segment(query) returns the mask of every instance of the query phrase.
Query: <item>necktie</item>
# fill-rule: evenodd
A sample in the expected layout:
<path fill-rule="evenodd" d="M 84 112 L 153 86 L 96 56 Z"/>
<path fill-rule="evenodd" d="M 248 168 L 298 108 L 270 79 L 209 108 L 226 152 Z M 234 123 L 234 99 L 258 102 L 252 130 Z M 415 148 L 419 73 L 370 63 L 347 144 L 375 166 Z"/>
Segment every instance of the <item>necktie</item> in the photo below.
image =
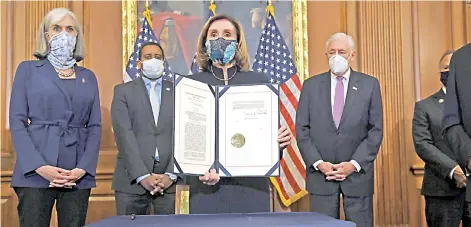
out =
<path fill-rule="evenodd" d="M 160 102 L 155 89 L 158 85 L 157 81 L 154 81 L 150 83 L 150 85 L 149 96 L 153 114 L 155 124 L 157 127 L 157 124 L 159 116 L 160 106 Z M 155 156 L 155 160 L 158 161 L 159 161 L 159 156 L 158 149 L 156 146 Z"/>
<path fill-rule="evenodd" d="M 158 84 L 157 81 L 154 81 L 150 83 L 151 87 L 149 93 L 150 102 L 152 107 L 153 114 L 155 123 L 157 125 L 159 114 L 160 108 L 160 104 L 159 99 L 156 92 L 156 89 L 155 89 Z"/>
<path fill-rule="evenodd" d="M 338 76 L 337 78 L 336 76 L 337 81 L 335 89 L 334 99 L 333 116 L 336 127 L 338 128 L 341 119 L 344 106 L 344 85 L 342 80 L 343 78 L 342 76 Z"/>

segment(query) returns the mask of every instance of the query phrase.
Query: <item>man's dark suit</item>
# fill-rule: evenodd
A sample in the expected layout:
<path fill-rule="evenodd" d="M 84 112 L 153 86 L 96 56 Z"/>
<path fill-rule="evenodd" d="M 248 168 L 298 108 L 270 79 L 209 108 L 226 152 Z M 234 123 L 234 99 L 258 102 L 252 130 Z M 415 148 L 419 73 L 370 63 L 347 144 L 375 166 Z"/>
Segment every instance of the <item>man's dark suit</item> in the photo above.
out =
<path fill-rule="evenodd" d="M 139 200 L 143 207 L 148 200 L 141 195 L 145 195 L 153 199 L 154 213 L 165 214 L 174 213 L 175 190 L 174 186 L 167 189 L 163 196 L 152 197 L 142 186 L 136 183 L 137 178 L 150 173 L 162 174 L 166 172 L 173 172 L 173 145 L 172 141 L 173 131 L 173 87 L 171 82 L 163 80 L 162 85 L 162 93 L 159 117 L 157 126 L 155 126 L 152 108 L 145 84 L 142 78 L 138 78 L 133 81 L 123 84 L 117 85 L 114 90 L 114 95 L 111 109 L 112 121 L 118 151 L 116 167 L 113 177 L 112 187 L 116 192 L 118 214 L 142 213 L 128 205 L 131 200 Z M 156 146 L 158 147 L 160 161 L 157 165 L 154 161 Z M 136 195 L 133 199 L 122 195 L 132 196 Z M 140 195 L 142 199 L 137 199 Z"/>
<path fill-rule="evenodd" d="M 383 136 L 383 119 L 381 95 L 379 83 L 376 78 L 352 70 L 350 75 L 345 103 L 341 120 L 338 129 L 334 123 L 332 112 L 331 95 L 331 73 L 327 72 L 310 78 L 304 82 L 297 111 L 296 124 L 297 143 L 306 165 L 307 172 L 306 181 L 307 189 L 311 194 L 313 211 L 324 213 L 337 218 L 339 214 L 339 194 L 343 193 L 346 218 L 364 227 L 373 225 L 372 197 L 374 189 L 374 164 Z M 323 173 L 314 169 L 313 164 L 319 160 L 335 164 L 355 160 L 361 166 L 361 171 L 352 173 L 343 182 L 328 181 Z"/>
<path fill-rule="evenodd" d="M 413 137 L 415 145 L 415 149 L 420 158 L 425 162 L 425 172 L 422 187 L 422 194 L 425 196 L 426 206 L 425 210 L 428 227 L 458 227 L 462 217 L 466 227 L 470 224 L 468 212 L 465 205 L 465 189 L 461 189 L 457 187 L 454 181 L 450 176 L 451 171 L 457 166 L 456 158 L 445 142 L 442 135 L 442 118 L 445 93 L 441 90 L 433 95 L 423 100 L 416 103 L 415 108 L 413 122 Z"/>
<path fill-rule="evenodd" d="M 445 104 L 443 116 L 443 129 L 446 140 L 449 146 L 454 153 L 457 160 L 462 169 L 467 169 L 468 160 L 471 156 L 471 72 L 471 42 L 455 52 L 451 59 L 449 70 L 449 75 L 447 85 L 447 93 L 445 97 Z M 471 202 L 471 187 L 467 187 L 466 194 L 466 200 Z M 468 177 L 467 185 L 471 185 L 471 182 Z"/>

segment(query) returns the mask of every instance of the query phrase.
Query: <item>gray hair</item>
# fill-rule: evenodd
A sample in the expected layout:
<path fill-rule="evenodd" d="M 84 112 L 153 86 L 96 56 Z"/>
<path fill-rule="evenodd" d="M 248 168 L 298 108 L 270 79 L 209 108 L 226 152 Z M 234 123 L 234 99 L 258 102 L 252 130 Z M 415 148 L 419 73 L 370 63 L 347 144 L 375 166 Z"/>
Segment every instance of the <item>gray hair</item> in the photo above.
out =
<path fill-rule="evenodd" d="M 346 39 L 348 43 L 348 44 L 352 51 L 355 50 L 355 43 L 352 37 L 351 36 L 344 33 L 336 33 L 330 37 L 326 42 L 326 53 L 328 48 L 328 47 L 331 42 L 334 41 L 341 39 Z"/>
<path fill-rule="evenodd" d="M 34 56 L 40 59 L 46 58 L 49 53 L 49 45 L 46 39 L 46 33 L 51 25 L 57 23 L 62 20 L 65 16 L 69 16 L 73 19 L 75 24 L 75 28 L 77 31 L 77 39 L 75 48 L 74 53 L 74 58 L 78 61 L 82 61 L 85 55 L 85 47 L 84 38 L 81 25 L 79 24 L 76 16 L 73 12 L 68 9 L 64 8 L 55 8 L 48 12 L 41 22 L 37 38 L 36 45 L 36 50 Z"/>

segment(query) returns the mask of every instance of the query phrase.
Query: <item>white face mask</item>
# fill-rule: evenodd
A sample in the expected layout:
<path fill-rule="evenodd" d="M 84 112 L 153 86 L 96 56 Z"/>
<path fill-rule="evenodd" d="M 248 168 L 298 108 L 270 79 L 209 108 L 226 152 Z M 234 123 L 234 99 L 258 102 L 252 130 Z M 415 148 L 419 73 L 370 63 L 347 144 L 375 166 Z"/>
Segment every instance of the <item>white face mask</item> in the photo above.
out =
<path fill-rule="evenodd" d="M 335 55 L 334 55 L 329 58 L 329 66 L 332 72 L 337 75 L 341 74 L 347 71 L 347 70 L 349 66 L 348 60 L 350 57 L 349 55 L 348 59 L 346 59 L 343 57 L 337 54 Z"/>
<path fill-rule="evenodd" d="M 143 61 L 142 67 L 142 71 L 145 76 L 151 79 L 156 79 L 160 78 L 163 74 L 164 68 L 164 63 L 163 61 L 158 59 L 152 58 L 153 59 Z"/>

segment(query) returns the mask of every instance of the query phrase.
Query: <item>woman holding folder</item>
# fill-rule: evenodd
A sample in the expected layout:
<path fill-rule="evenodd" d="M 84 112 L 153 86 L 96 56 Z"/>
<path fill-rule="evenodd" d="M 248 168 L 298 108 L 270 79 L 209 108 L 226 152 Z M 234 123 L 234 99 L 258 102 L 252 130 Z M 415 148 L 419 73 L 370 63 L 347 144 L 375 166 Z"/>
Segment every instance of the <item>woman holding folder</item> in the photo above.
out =
<path fill-rule="evenodd" d="M 193 79 L 205 83 L 213 85 L 230 85 L 270 83 L 267 75 L 261 73 L 250 71 L 250 62 L 243 30 L 239 22 L 225 15 L 217 15 L 210 18 L 203 28 L 198 40 L 197 51 L 197 62 L 202 72 L 190 76 Z M 270 205 L 269 182 L 267 177 L 241 177 L 223 178 L 221 179 L 214 169 L 197 179 L 196 177 L 188 177 L 187 181 L 190 186 L 190 213 L 239 213 L 270 212 Z M 285 127 L 280 127 L 278 141 L 281 147 L 285 147 L 290 143 L 293 138 L 289 130 Z"/>

